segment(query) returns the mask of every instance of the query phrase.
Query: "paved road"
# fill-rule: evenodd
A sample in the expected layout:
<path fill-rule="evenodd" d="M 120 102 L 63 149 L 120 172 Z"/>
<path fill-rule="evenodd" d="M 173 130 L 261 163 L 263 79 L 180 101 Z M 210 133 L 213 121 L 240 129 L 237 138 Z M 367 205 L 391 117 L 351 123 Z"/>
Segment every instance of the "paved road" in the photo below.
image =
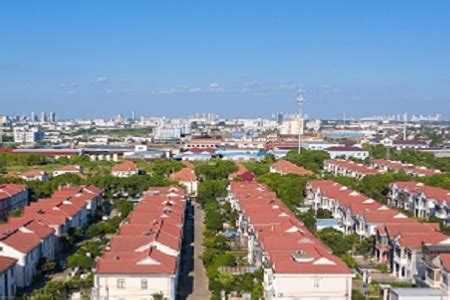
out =
<path fill-rule="evenodd" d="M 185 226 L 185 242 L 183 246 L 179 287 L 178 292 L 178 299 L 183 300 L 202 300 L 211 298 L 208 288 L 208 281 L 201 257 L 203 253 L 203 247 L 204 215 L 203 211 L 198 204 L 193 203 L 193 207 L 189 208 L 187 220 Z"/>

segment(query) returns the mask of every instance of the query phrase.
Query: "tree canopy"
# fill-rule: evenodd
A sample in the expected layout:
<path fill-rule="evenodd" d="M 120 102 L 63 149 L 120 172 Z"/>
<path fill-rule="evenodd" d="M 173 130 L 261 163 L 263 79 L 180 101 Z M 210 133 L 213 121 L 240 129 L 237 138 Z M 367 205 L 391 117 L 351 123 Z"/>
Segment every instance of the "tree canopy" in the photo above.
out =
<path fill-rule="evenodd" d="M 314 172 L 315 173 L 319 173 L 322 169 L 324 164 L 324 160 L 331 158 L 328 153 L 329 152 L 324 151 L 310 150 L 306 149 L 302 149 L 300 155 L 298 152 L 293 150 L 288 152 L 285 159 L 299 166 L 301 166 Z"/>

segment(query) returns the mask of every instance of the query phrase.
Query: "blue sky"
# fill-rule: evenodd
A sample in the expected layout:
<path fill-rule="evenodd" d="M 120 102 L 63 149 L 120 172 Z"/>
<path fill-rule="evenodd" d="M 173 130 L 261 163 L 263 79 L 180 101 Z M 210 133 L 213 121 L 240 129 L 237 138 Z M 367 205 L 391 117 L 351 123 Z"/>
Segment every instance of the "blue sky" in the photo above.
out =
<path fill-rule="evenodd" d="M 450 1 L 255 1 L 222 0 L 218 1 L 38 1 L 0 0 L 0 114 L 24 114 L 33 111 L 56 111 L 60 117 L 104 116 L 135 111 L 140 115 L 184 115 L 196 112 L 216 112 L 228 117 L 267 116 L 272 112 L 296 110 L 295 93 L 300 85 L 306 89 L 305 111 L 311 116 L 328 117 L 354 116 L 408 112 L 413 113 L 444 113 L 448 118 L 450 106 Z"/>

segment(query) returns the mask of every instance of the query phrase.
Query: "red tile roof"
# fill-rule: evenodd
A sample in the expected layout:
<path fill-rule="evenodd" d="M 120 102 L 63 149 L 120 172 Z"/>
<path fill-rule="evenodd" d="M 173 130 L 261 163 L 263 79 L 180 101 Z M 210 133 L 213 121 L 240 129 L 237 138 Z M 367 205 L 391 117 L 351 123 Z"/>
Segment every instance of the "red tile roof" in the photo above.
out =
<path fill-rule="evenodd" d="M 182 226 L 184 222 L 185 198 L 185 192 L 181 188 L 173 187 L 152 187 L 135 207 L 120 228 L 118 234 L 112 239 L 110 247 L 97 261 L 96 272 L 103 274 L 175 274 L 177 266 L 177 256 L 179 255 L 182 236 Z"/>
<path fill-rule="evenodd" d="M 25 185 L 19 184 L 1 184 L 0 187 L 0 200 L 4 200 L 9 198 L 20 193 L 25 191 L 27 189 Z"/>
<path fill-rule="evenodd" d="M 0 273 L 4 273 L 6 270 L 10 268 L 16 264 L 17 260 L 9 257 L 1 256 L 0 257 Z"/>
<path fill-rule="evenodd" d="M 195 174 L 194 170 L 191 168 L 186 167 L 176 172 L 171 174 L 170 177 L 173 180 L 185 182 L 190 182 L 195 181 L 197 180 L 197 176 Z"/>
<path fill-rule="evenodd" d="M 32 177 L 43 176 L 47 174 L 45 171 L 37 169 L 34 169 L 27 171 L 21 174 L 21 176 L 26 177 Z"/>
<path fill-rule="evenodd" d="M 338 258 L 330 254 L 330 250 L 308 231 L 302 222 L 299 221 L 295 216 L 280 200 L 274 193 L 268 191 L 267 187 L 258 183 L 231 182 L 231 190 L 239 202 L 239 206 L 249 222 L 254 229 L 255 234 L 260 241 L 262 248 L 272 265 L 273 270 L 277 273 L 320 274 L 351 274 L 349 268 Z"/>
<path fill-rule="evenodd" d="M 134 162 L 126 160 L 117 164 L 112 167 L 112 172 L 137 172 L 138 170 L 137 166 Z"/>
<path fill-rule="evenodd" d="M 313 175 L 313 172 L 304 168 L 300 166 L 298 166 L 286 160 L 279 160 L 274 163 L 273 163 L 271 167 L 278 172 L 282 174 L 288 174 L 307 175 Z"/>
<path fill-rule="evenodd" d="M 329 166 L 337 167 L 352 172 L 364 175 L 371 175 L 378 174 L 381 172 L 371 167 L 368 167 L 362 164 L 353 162 L 353 161 L 341 159 L 329 159 L 324 161 L 324 164 L 326 167 Z"/>

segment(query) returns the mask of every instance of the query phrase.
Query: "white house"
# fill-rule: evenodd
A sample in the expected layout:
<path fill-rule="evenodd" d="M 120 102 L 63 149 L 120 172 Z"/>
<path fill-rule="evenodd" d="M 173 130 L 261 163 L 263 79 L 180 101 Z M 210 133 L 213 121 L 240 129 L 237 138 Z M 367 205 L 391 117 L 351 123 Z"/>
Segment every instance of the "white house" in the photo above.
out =
<path fill-rule="evenodd" d="M 114 166 L 113 167 L 111 171 L 112 176 L 119 177 L 128 177 L 133 175 L 137 175 L 139 172 L 139 170 L 137 166 L 134 162 L 127 160 L 124 161 Z"/>
<path fill-rule="evenodd" d="M 55 177 L 64 174 L 72 174 L 81 175 L 83 174 L 83 170 L 82 166 L 76 165 L 67 165 L 53 171 L 53 176 Z"/>
<path fill-rule="evenodd" d="M 46 171 L 34 169 L 23 173 L 18 176 L 27 181 L 48 181 L 49 177 Z"/>
<path fill-rule="evenodd" d="M 354 158 L 363 160 L 369 157 L 369 152 L 359 147 L 341 147 L 337 146 L 339 147 L 330 147 L 326 149 L 332 159 L 339 158 L 346 158 L 344 159 Z"/>

